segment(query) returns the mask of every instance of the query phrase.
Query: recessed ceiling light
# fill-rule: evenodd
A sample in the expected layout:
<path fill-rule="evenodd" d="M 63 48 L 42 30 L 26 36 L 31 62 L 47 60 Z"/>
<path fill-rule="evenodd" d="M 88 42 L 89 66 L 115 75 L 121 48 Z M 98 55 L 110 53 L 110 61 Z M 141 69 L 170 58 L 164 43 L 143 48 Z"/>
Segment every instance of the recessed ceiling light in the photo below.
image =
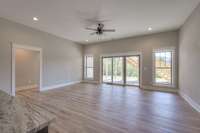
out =
<path fill-rule="evenodd" d="M 149 26 L 148 31 L 151 31 L 152 29 L 152 27 L 150 27 Z"/>
<path fill-rule="evenodd" d="M 87 42 L 90 40 L 85 40 Z"/>
<path fill-rule="evenodd" d="M 34 21 L 38 21 L 39 19 L 37 17 L 33 17 L 33 19 Z"/>

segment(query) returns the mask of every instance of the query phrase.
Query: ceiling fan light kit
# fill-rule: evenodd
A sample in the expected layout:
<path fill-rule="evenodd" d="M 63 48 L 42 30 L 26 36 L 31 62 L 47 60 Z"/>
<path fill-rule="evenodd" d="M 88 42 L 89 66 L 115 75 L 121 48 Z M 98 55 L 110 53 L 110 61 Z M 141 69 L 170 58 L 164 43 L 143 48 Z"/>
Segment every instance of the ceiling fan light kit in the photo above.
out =
<path fill-rule="evenodd" d="M 89 30 L 94 32 L 90 33 L 90 35 L 99 35 L 97 36 L 102 35 L 106 32 L 114 32 L 117 30 L 113 29 L 104 29 L 104 24 L 102 23 L 98 23 L 97 26 L 97 28 L 93 28 L 87 27 L 84 29 Z"/>

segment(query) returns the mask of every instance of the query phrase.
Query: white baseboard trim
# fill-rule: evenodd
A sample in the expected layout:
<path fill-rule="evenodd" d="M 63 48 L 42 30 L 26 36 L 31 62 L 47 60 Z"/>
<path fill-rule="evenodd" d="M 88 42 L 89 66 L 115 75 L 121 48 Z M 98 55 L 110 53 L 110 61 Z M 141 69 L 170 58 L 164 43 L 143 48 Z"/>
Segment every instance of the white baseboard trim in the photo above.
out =
<path fill-rule="evenodd" d="M 21 91 L 29 89 L 38 88 L 38 85 L 36 84 L 31 84 L 33 85 L 29 85 L 18 87 L 17 86 L 16 91 Z"/>
<path fill-rule="evenodd" d="M 72 81 L 74 82 L 70 82 L 56 85 L 49 86 L 47 87 L 43 87 L 40 91 L 52 90 L 53 89 L 60 88 L 71 85 L 79 83 L 81 83 L 81 81 Z"/>
<path fill-rule="evenodd" d="M 152 86 L 145 85 L 141 86 L 141 89 L 147 90 L 158 91 L 165 92 L 178 93 L 178 89 L 174 88 L 165 87 L 161 87 L 153 86 Z"/>
<path fill-rule="evenodd" d="M 200 105 L 198 104 L 191 98 L 187 95 L 181 91 L 179 91 L 179 95 L 187 102 L 197 111 L 200 113 Z"/>

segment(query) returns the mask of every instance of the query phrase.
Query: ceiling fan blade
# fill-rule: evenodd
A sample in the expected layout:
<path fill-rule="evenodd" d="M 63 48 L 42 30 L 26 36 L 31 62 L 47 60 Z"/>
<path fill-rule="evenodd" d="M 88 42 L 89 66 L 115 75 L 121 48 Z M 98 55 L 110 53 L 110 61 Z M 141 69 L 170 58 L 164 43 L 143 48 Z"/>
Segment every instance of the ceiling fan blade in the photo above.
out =
<path fill-rule="evenodd" d="M 106 32 L 115 32 L 117 30 L 113 29 L 104 29 L 101 31 Z"/>
<path fill-rule="evenodd" d="M 95 35 L 97 33 L 95 32 L 91 33 L 89 34 L 91 35 Z"/>
<path fill-rule="evenodd" d="M 87 27 L 84 29 L 89 30 L 96 31 L 96 29 Z"/>

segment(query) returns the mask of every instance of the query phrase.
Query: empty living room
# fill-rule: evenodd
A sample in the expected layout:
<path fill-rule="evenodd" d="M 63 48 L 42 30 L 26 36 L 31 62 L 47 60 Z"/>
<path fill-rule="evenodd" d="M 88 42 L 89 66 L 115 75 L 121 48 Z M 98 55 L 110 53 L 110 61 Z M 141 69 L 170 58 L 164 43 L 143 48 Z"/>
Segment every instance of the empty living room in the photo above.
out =
<path fill-rule="evenodd" d="M 200 0 L 0 0 L 0 133 L 200 133 Z"/>

